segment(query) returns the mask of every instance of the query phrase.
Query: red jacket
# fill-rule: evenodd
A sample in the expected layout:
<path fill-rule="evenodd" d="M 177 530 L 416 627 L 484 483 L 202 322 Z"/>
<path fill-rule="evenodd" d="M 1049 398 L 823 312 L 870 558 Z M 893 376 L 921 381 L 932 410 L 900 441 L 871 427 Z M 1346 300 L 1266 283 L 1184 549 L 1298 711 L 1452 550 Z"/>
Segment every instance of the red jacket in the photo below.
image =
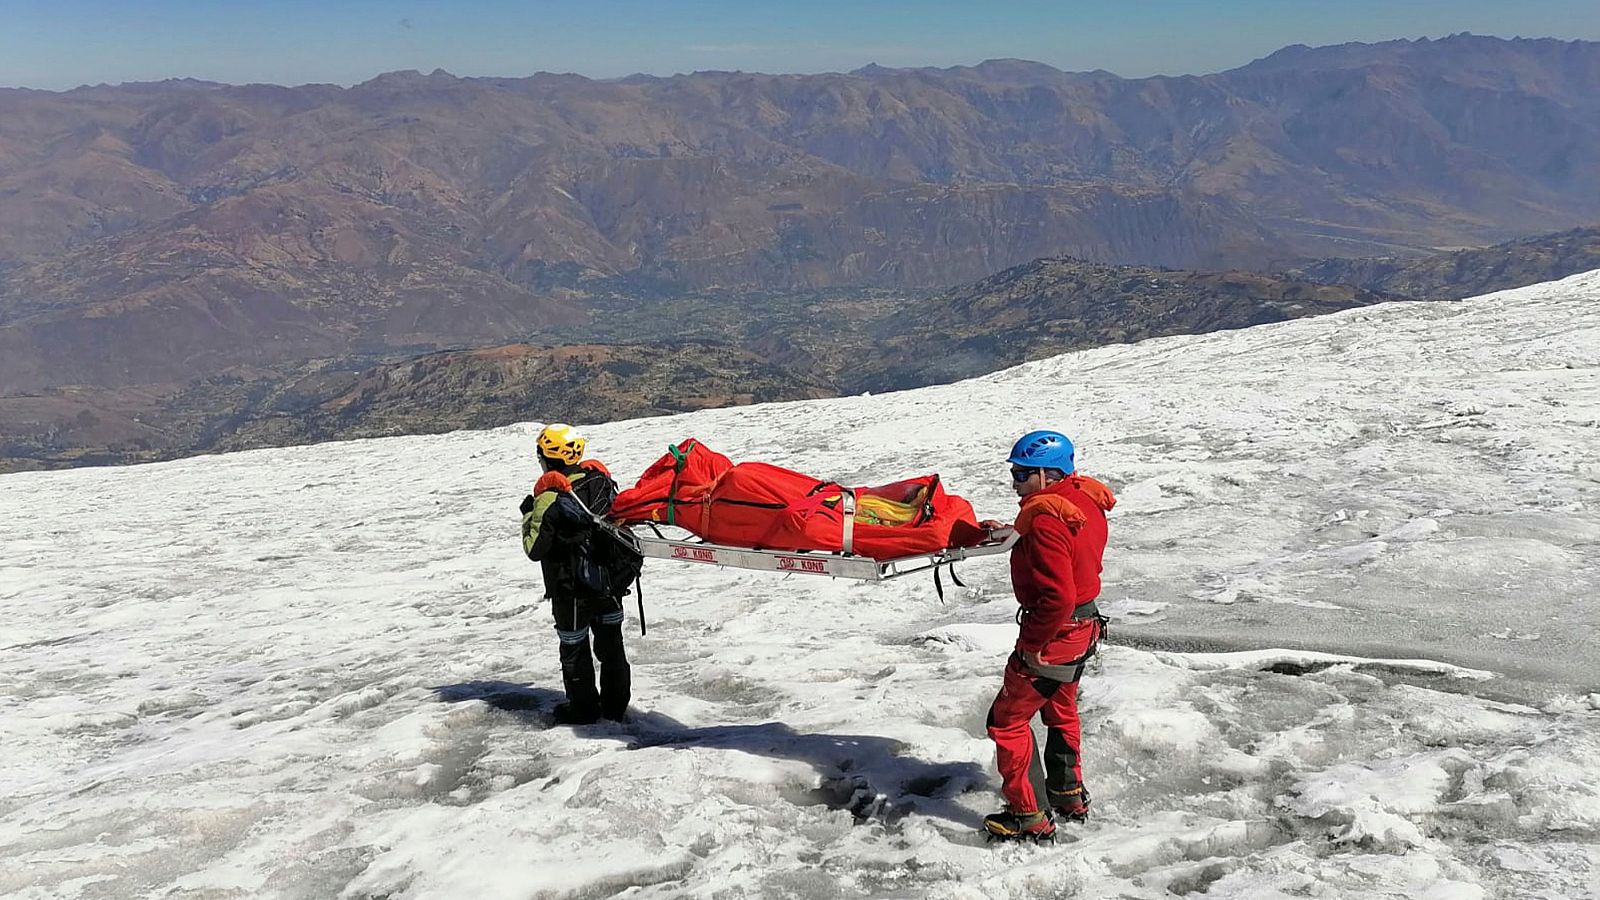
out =
<path fill-rule="evenodd" d="M 1105 485 L 1088 476 L 1074 475 L 1023 498 L 1015 528 L 1022 535 L 1011 554 L 1011 576 L 1015 595 L 1023 610 L 1017 648 L 1039 654 L 1071 625 L 1073 609 L 1096 598 L 1100 591 L 1100 575 L 1108 531 L 1105 513 L 1115 505 L 1115 498 Z"/>

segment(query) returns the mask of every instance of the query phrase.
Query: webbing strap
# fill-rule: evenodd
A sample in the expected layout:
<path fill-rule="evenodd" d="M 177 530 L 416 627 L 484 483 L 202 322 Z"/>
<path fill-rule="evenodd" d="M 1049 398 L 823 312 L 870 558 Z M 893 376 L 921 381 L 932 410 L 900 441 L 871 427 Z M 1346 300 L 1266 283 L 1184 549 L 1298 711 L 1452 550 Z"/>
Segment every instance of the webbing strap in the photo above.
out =
<path fill-rule="evenodd" d="M 941 603 L 945 603 L 944 592 L 940 575 L 941 568 L 948 568 L 949 573 L 953 582 L 959 587 L 966 588 L 965 584 L 959 577 L 954 568 L 954 562 L 940 565 L 936 564 L 933 568 L 933 574 L 935 583 L 936 593 Z"/>
<path fill-rule="evenodd" d="M 1080 679 L 1090 659 L 1096 655 L 1099 643 L 1106 631 L 1106 620 L 1096 614 L 1096 632 L 1085 653 L 1078 658 L 1062 664 L 1031 666 L 1024 663 L 1024 668 L 1043 679 L 1064 683 L 1075 683 Z"/>
<path fill-rule="evenodd" d="M 676 494 L 680 476 L 686 464 L 688 456 L 688 451 L 693 449 L 694 441 L 687 442 L 687 448 L 680 451 L 676 445 L 669 445 L 668 449 L 670 454 L 674 459 L 674 474 L 671 482 L 666 500 L 666 522 L 670 525 L 675 525 L 675 514 Z"/>
<path fill-rule="evenodd" d="M 1074 683 L 1080 680 L 1087 663 L 1086 659 L 1080 662 L 1057 665 L 1042 665 L 1034 667 L 1029 667 L 1028 671 L 1040 678 L 1061 683 Z"/>
<path fill-rule="evenodd" d="M 856 500 L 854 490 L 847 488 L 841 488 L 841 502 L 840 509 L 843 516 L 842 535 L 842 552 L 846 555 L 853 555 L 853 537 L 855 518 Z"/>
<path fill-rule="evenodd" d="M 647 630 L 643 600 L 642 589 L 642 574 L 635 579 L 636 597 L 638 606 L 641 634 L 641 638 L 647 634 Z"/>
<path fill-rule="evenodd" d="M 1092 600 L 1074 608 L 1069 621 L 1080 621 L 1095 618 L 1101 618 L 1096 602 Z M 1032 615 L 1032 610 L 1025 607 L 1019 607 L 1015 615 L 1015 621 L 1020 626 L 1028 615 Z M 954 577 L 953 567 L 951 576 Z"/>
<path fill-rule="evenodd" d="M 629 531 L 614 525 L 598 517 L 584 505 L 581 499 L 572 494 L 573 498 L 584 511 L 589 514 L 596 527 L 607 531 L 635 552 L 640 552 L 638 539 Z M 642 593 L 642 572 L 634 578 L 640 618 L 641 636 L 646 635 L 646 627 Z M 648 523 L 653 531 L 660 537 L 660 532 L 653 523 Z M 620 607 L 617 613 L 619 623 L 621 619 Z M 576 620 L 576 610 L 574 616 Z"/>

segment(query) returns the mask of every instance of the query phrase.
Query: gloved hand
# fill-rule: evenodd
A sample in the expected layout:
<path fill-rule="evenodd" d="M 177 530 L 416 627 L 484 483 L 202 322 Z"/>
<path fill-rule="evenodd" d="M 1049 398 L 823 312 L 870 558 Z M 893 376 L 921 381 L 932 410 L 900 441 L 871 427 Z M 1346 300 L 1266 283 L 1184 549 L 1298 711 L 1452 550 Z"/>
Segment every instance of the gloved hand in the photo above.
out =
<path fill-rule="evenodd" d="M 534 495 L 548 491 L 560 493 L 570 493 L 572 489 L 572 484 L 566 475 L 557 471 L 551 471 L 543 474 L 536 483 L 534 489 Z"/>
<path fill-rule="evenodd" d="M 988 532 L 992 532 L 999 529 L 1011 527 L 1009 524 L 997 520 L 989 519 L 979 521 L 979 527 Z"/>
<path fill-rule="evenodd" d="M 521 514 L 525 516 L 535 507 L 535 499 L 533 495 L 529 493 L 521 502 L 519 508 Z"/>

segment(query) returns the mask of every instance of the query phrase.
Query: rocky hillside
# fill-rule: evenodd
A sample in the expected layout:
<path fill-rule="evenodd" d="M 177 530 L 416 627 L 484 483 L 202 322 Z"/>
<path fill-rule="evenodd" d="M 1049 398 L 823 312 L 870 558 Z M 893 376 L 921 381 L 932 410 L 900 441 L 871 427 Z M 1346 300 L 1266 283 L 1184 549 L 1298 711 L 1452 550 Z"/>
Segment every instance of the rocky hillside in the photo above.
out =
<path fill-rule="evenodd" d="M 583 424 L 753 403 L 836 396 L 830 388 L 769 364 L 747 351 L 702 342 L 667 345 L 578 345 L 550 348 L 513 345 L 477 350 L 438 353 L 357 373 L 305 378 L 288 386 L 269 411 L 255 411 L 214 443 L 219 449 L 491 427 L 518 421 L 561 421 Z"/>
<path fill-rule="evenodd" d="M 834 396 L 828 384 L 775 365 L 755 353 L 711 342 L 675 341 L 664 343 L 549 348 L 518 345 L 430 354 L 402 362 L 351 369 L 347 360 L 320 360 L 274 370 L 235 373 L 165 390 L 58 389 L 25 397 L 0 398 L 0 471 L 148 461 L 203 452 L 493 426 L 526 419 L 590 423 L 749 403 Z"/>
<path fill-rule="evenodd" d="M 1519 240 L 1490 247 L 1422 258 L 1326 259 L 1298 270 L 1296 274 L 1312 280 L 1330 284 L 1349 284 L 1402 297 L 1422 299 L 1458 299 L 1563 278 L 1576 273 L 1600 269 L 1600 226 L 1593 226 Z"/>
<path fill-rule="evenodd" d="M 1037 261 L 945 295 L 924 300 L 883 298 L 855 305 L 842 298 L 769 298 L 755 311 L 753 298 L 727 294 L 696 298 L 700 328 L 669 315 L 657 322 L 653 335 L 671 343 L 583 345 L 541 349 L 522 345 L 439 353 L 355 372 L 325 370 L 286 380 L 254 400 L 205 443 L 210 450 L 494 426 L 524 420 L 604 421 L 710 407 L 903 388 L 954 380 L 1067 350 L 1171 334 L 1208 332 L 1345 309 L 1382 299 L 1369 292 L 1247 272 L 1207 273 L 1096 265 L 1068 259 Z M 214 391 L 184 398 L 191 408 L 211 401 Z M 734 334 L 742 350 L 708 340 Z"/>
<path fill-rule="evenodd" d="M 1099 265 L 1072 259 L 1044 259 L 1008 270 L 974 285 L 953 291 L 877 325 L 878 345 L 865 362 L 838 373 L 845 391 L 900 389 L 964 379 L 1030 360 L 1073 350 L 1169 335 L 1207 333 L 1326 313 L 1379 302 L 1388 298 L 1360 288 L 1323 285 L 1291 277 L 1238 271 L 1207 273 Z"/>

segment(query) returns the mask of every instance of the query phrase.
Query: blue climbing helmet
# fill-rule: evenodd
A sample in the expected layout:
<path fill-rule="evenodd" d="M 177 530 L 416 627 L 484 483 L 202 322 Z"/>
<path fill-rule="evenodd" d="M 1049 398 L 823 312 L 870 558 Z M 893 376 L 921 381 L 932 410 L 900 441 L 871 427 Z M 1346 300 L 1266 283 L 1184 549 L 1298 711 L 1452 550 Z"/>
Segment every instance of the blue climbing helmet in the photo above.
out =
<path fill-rule="evenodd" d="M 1013 445 L 1008 461 L 1012 465 L 1033 468 L 1057 469 L 1066 474 L 1075 473 L 1075 451 L 1072 442 L 1064 434 L 1049 430 L 1038 430 L 1024 435 Z"/>

